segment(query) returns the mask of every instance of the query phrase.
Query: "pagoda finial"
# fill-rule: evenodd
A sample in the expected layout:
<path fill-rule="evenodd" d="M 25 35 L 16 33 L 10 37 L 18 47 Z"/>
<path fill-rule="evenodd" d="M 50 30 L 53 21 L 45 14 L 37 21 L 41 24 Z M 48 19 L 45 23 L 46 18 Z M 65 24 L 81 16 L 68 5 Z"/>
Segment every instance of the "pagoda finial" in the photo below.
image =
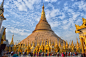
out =
<path fill-rule="evenodd" d="M 42 8 L 44 11 L 44 2 Z"/>
<path fill-rule="evenodd" d="M 42 8 L 41 19 L 45 19 L 45 15 L 44 8 L 44 2 Z"/>

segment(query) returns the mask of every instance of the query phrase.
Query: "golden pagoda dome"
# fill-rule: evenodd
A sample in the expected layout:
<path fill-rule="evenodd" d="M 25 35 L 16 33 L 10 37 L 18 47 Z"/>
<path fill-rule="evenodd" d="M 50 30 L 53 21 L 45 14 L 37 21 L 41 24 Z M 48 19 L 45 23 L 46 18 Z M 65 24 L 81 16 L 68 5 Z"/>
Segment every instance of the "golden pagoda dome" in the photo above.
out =
<path fill-rule="evenodd" d="M 44 6 L 43 4 L 42 10 L 41 17 L 39 22 L 36 26 L 35 30 L 32 32 L 44 31 L 52 31 L 51 27 L 50 26 L 47 21 L 45 15 Z"/>
<path fill-rule="evenodd" d="M 44 44 L 45 46 L 46 44 L 48 39 L 49 40 L 50 38 L 51 42 L 51 43 L 55 41 L 56 39 L 58 43 L 58 40 L 62 41 L 61 42 L 61 44 L 63 40 L 58 36 L 57 36 L 51 28 L 49 24 L 46 19 L 44 10 L 44 6 L 43 4 L 41 16 L 40 20 L 36 26 L 35 30 L 32 32 L 33 33 L 28 36 L 28 37 L 21 41 L 21 43 L 26 42 L 24 43 L 28 44 L 28 40 L 30 40 L 32 44 L 32 42 L 33 42 L 37 44 L 37 42 L 38 40 L 40 45 L 43 39 L 45 41 Z"/>

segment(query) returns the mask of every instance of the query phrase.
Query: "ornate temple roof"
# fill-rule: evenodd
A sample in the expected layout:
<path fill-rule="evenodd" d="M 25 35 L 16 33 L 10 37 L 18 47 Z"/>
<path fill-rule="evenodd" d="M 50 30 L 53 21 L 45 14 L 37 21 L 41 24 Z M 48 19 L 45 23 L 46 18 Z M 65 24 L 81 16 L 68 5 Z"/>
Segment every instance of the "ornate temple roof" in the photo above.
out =
<path fill-rule="evenodd" d="M 81 29 L 82 29 L 86 28 L 86 19 L 82 18 L 83 23 L 82 24 L 81 26 L 75 24 L 76 29 L 75 32 L 75 33 L 79 33 Z"/>
<path fill-rule="evenodd" d="M 4 1 L 5 0 L 3 0 L 2 4 L 0 6 L 0 20 L 6 20 L 6 18 L 4 18 L 4 14 L 3 16 L 4 10 L 3 5 Z"/>

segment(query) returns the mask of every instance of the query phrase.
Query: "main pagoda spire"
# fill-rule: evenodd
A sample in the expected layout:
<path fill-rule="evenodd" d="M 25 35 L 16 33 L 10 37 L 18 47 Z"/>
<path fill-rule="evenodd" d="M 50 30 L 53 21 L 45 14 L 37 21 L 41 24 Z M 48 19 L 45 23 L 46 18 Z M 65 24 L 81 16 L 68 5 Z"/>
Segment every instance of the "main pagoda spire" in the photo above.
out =
<path fill-rule="evenodd" d="M 44 5 L 44 3 L 42 7 L 41 19 L 46 19 L 45 16 Z"/>
<path fill-rule="evenodd" d="M 52 30 L 46 19 L 45 14 L 44 7 L 44 3 L 42 7 L 41 17 L 39 22 L 36 26 L 35 30 L 32 32 L 44 31 L 52 31 Z"/>

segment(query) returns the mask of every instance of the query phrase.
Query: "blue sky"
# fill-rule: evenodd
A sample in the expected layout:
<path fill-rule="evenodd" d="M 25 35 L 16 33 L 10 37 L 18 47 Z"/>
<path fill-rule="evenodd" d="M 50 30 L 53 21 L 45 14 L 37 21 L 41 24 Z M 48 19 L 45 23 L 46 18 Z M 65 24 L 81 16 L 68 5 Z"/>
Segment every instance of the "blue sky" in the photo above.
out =
<path fill-rule="evenodd" d="M 51 26 L 52 30 L 60 37 L 63 39 L 68 41 L 69 42 L 70 40 L 74 40 L 75 43 L 76 41 L 76 36 L 79 40 L 79 35 L 75 33 L 75 24 L 80 25 L 82 25 L 82 17 L 86 19 L 86 1 L 84 0 L 5 0 L 4 3 L 4 17 L 6 18 L 5 22 L 4 20 L 2 26 L 5 26 L 6 28 L 6 37 L 9 41 L 10 42 L 12 38 L 13 32 L 14 34 L 14 42 L 18 41 L 16 40 L 20 40 L 20 41 L 24 39 L 29 35 L 30 35 L 35 28 L 37 23 L 39 22 L 41 15 L 42 7 L 44 2 L 45 10 L 46 18 L 48 22 Z M 2 1 L 3 0 L 0 0 L 0 5 Z"/>

